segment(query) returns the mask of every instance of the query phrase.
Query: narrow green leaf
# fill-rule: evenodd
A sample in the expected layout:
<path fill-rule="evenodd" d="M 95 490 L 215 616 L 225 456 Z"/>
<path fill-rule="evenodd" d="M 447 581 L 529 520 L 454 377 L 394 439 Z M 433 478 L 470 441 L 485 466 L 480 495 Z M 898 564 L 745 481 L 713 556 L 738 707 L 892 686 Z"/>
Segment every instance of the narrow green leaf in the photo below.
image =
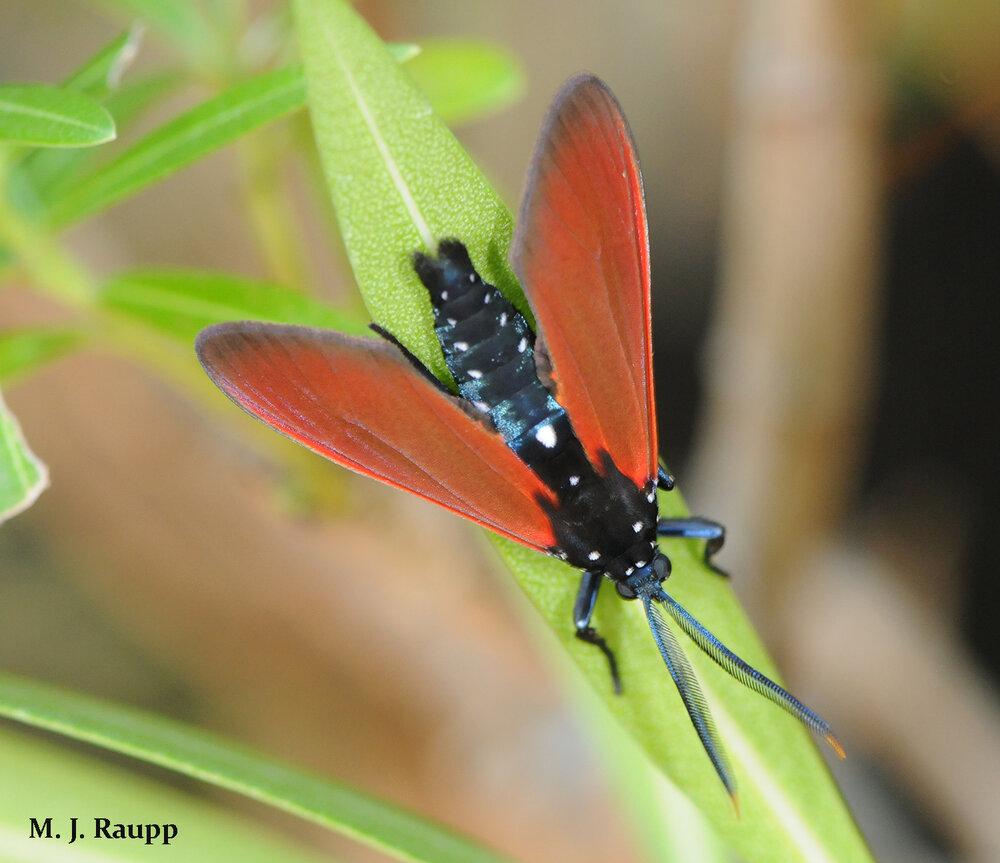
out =
<path fill-rule="evenodd" d="M 186 80 L 178 70 L 166 69 L 146 74 L 140 77 L 132 76 L 116 90 L 107 96 L 104 104 L 113 115 L 119 128 L 124 129 L 149 110 L 165 97 L 176 91 Z"/>
<path fill-rule="evenodd" d="M 0 672 L 0 715 L 146 761 L 259 801 L 321 825 L 402 860 L 430 863 L 496 863 L 502 858 L 430 822 L 357 791 L 263 757 L 246 748 L 176 722 L 128 708 L 112 705 Z"/>
<path fill-rule="evenodd" d="M 421 46 L 414 43 L 388 43 L 386 46 L 395 61 L 399 63 L 406 63 L 421 53 Z"/>
<path fill-rule="evenodd" d="M 466 123 L 493 113 L 513 103 L 523 92 L 525 80 L 521 66 L 511 54 L 493 43 L 470 40 L 438 39 L 421 42 L 419 53 L 410 59 L 403 68 L 412 81 L 428 98 L 439 116 L 451 126 Z"/>
<path fill-rule="evenodd" d="M 189 344 L 203 327 L 226 320 L 261 320 L 286 323 L 297 323 L 340 330 L 362 335 L 367 333 L 366 324 L 300 294 L 270 283 L 249 280 L 229 274 L 186 271 L 141 271 L 119 275 L 101 291 L 100 301 L 103 306 L 125 314 Z"/>
<path fill-rule="evenodd" d="M 0 523 L 27 509 L 48 486 L 48 472 L 46 467 L 28 448 L 16 419 L 7 407 L 0 394 Z"/>
<path fill-rule="evenodd" d="M 257 128 L 284 116 L 301 105 L 304 97 L 301 73 L 294 67 L 266 73 L 238 84 L 161 127 L 71 189 L 52 207 L 51 220 L 58 225 L 64 225 L 99 211 L 173 173 Z"/>
<path fill-rule="evenodd" d="M 306 97 L 301 68 L 289 67 L 246 81 L 173 120 L 72 187 L 65 182 L 65 171 L 37 180 L 39 199 L 52 202 L 51 220 L 57 225 L 65 225 L 111 206 L 264 125 L 303 107 Z M 405 62 L 419 84 L 426 88 L 432 107 L 452 123 L 468 122 L 496 110 L 515 98 L 521 87 L 520 69 L 507 54 L 482 42 L 429 42 L 426 49 L 411 45 L 398 45 L 392 54 L 398 62 Z M 121 122 L 128 119 L 133 113 L 177 84 L 176 76 L 158 74 L 110 96 L 107 106 Z M 470 87 L 448 79 L 449 63 L 455 76 L 473 83 Z M 510 285 L 513 279 L 507 272 L 504 277 Z"/>
<path fill-rule="evenodd" d="M 182 54 L 195 62 L 202 61 L 213 54 L 216 46 L 216 37 L 210 23 L 197 3 L 192 0 L 118 0 L 99 0 L 100 4 L 114 12 L 118 12 L 120 18 L 129 21 L 139 18 L 172 42 Z"/>
<path fill-rule="evenodd" d="M 122 33 L 87 61 L 65 81 L 63 86 L 102 101 L 111 93 L 117 90 L 123 73 L 137 54 L 142 34 L 142 27 L 135 25 Z"/>
<path fill-rule="evenodd" d="M 0 825 L 0 860 L 7 861 L 129 861 L 144 863 L 158 853 L 141 841 L 100 843 L 100 850 L 74 853 L 88 844 L 93 836 L 94 817 L 108 817 L 113 824 L 175 824 L 179 832 L 163 855 L 175 854 L 186 863 L 319 863 L 330 858 L 300 846 L 250 818 L 234 815 L 202 797 L 186 793 L 95 757 L 46 740 L 26 729 L 5 723 L 0 732 Z M 43 827 L 49 817 L 54 842 L 46 843 L 29 837 L 32 817 Z M 64 850 L 71 836 L 70 817 L 79 817 L 79 830 L 87 839 Z M 164 845 L 162 830 L 152 845 Z"/>
<path fill-rule="evenodd" d="M 296 0 L 295 8 L 314 128 L 351 262 L 372 315 L 445 379 L 425 291 L 410 269 L 412 250 L 431 246 L 441 237 L 456 236 L 466 242 L 482 275 L 514 294 L 506 261 L 511 218 L 443 124 L 429 114 L 427 104 L 408 83 L 382 44 L 344 0 Z M 693 801 L 748 863 L 779 860 L 806 863 L 865 863 L 871 856 L 813 742 L 797 722 L 730 678 L 692 647 L 693 659 L 736 771 L 742 816 L 737 817 L 698 740 L 653 643 L 640 607 L 606 591 L 598 604 L 596 622 L 618 653 L 627 694 L 613 696 L 606 663 L 599 651 L 574 639 L 571 617 L 578 572 L 510 542 L 496 541 L 519 581 L 614 714 L 662 771 Z M 670 545 L 675 574 L 669 584 L 676 597 L 733 649 L 767 673 L 775 672 L 725 579 L 704 568 L 696 542 Z M 683 502 L 677 492 L 663 497 L 663 515 L 683 515 Z"/>
<path fill-rule="evenodd" d="M 442 121 L 433 114 L 426 98 L 415 90 L 386 47 L 346 3 L 335 0 L 296 0 L 295 13 L 316 140 L 354 273 L 373 319 L 396 335 L 443 380 L 448 374 L 433 331 L 430 304 L 409 263 L 414 250 L 433 248 L 442 237 L 461 236 L 482 273 L 525 309 L 523 298 L 505 259 L 513 224 L 507 209 Z"/>
<path fill-rule="evenodd" d="M 0 332 L 0 383 L 6 383 L 33 370 L 70 350 L 80 342 L 82 335 L 79 331 L 64 329 L 45 328 L 41 329 L 9 330 Z"/>
<path fill-rule="evenodd" d="M 552 631 L 541 622 L 535 627 L 545 647 L 551 648 L 559 667 L 565 669 L 595 742 L 604 772 L 611 778 L 619 806 L 631 823 L 635 842 L 646 850 L 646 859 L 660 863 L 733 863 L 733 856 L 728 846 L 701 812 L 655 765 L 627 730 L 606 707 L 598 693 L 568 658 Z"/>
<path fill-rule="evenodd" d="M 39 219 L 85 171 L 92 170 L 101 151 L 96 148 L 46 148 L 35 150 L 19 164 L 11 176 L 12 197 L 22 211 Z M 161 99 L 175 89 L 182 82 L 180 77 L 174 70 L 156 73 L 128 83 L 105 97 L 104 105 L 114 118 L 119 132 L 124 132 L 138 116 L 156 106 Z"/>
<path fill-rule="evenodd" d="M 0 141 L 24 145 L 63 147 L 91 146 L 113 140 L 115 136 L 114 122 L 110 114 L 94 99 L 75 91 L 43 84 L 0 85 Z"/>
<path fill-rule="evenodd" d="M 44 202 L 52 200 L 52 190 L 100 151 L 90 148 L 48 148 L 34 149 L 14 166 L 10 179 L 11 196 L 16 205 L 29 216 L 36 217 L 46 209 Z M 76 91 L 102 102 L 115 121 L 117 130 L 123 129 L 123 115 L 115 111 L 111 97 L 117 93 L 122 74 L 137 52 L 141 34 L 141 27 L 135 26 L 118 36 L 77 69 L 63 84 L 64 88 Z"/>

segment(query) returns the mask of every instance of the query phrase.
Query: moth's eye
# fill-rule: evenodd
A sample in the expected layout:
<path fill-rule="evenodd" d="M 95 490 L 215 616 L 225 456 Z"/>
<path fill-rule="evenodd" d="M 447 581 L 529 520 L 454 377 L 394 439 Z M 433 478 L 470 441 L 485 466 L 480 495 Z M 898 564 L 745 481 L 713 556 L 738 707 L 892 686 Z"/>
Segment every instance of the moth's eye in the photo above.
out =
<path fill-rule="evenodd" d="M 636 598 L 636 594 L 626 583 L 616 582 L 615 585 L 619 596 L 625 599 L 632 599 Z"/>
<path fill-rule="evenodd" d="M 657 578 L 661 582 L 666 579 L 670 575 L 672 567 L 669 559 L 666 555 L 658 554 L 653 562 L 653 568 Z"/>

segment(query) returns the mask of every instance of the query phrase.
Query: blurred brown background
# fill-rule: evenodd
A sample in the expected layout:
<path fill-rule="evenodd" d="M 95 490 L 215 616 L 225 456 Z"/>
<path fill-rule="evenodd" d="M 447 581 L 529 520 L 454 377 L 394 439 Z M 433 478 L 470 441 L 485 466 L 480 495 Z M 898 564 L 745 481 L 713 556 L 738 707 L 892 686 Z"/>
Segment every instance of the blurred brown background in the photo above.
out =
<path fill-rule="evenodd" d="M 916 4 L 786 0 L 704 3 L 578 0 L 493 3 L 374 0 L 358 6 L 385 38 L 402 41 L 447 34 L 492 38 L 522 59 L 529 77 L 526 97 L 513 108 L 461 131 L 461 137 L 513 207 L 543 111 L 562 80 L 583 68 L 605 77 L 626 109 L 642 157 L 651 230 L 661 450 L 695 508 L 728 524 L 729 544 L 720 558 L 796 691 L 839 729 L 851 757 L 835 771 L 880 861 L 1000 860 L 1000 745 L 997 528 L 1000 510 L 994 412 L 1000 241 L 1000 7 L 991 0 Z M 423 811 L 525 861 L 645 860 L 569 701 L 533 645 L 488 547 L 471 528 L 425 504 L 329 469 L 338 517 L 295 518 L 276 491 L 276 467 L 248 447 L 246 422 L 220 402 L 214 415 L 164 382 L 111 356 L 89 351 L 50 367 L 6 394 L 34 449 L 51 467 L 52 485 L 36 506 L 0 531 L 0 662 L 5 668 L 180 717 Z M 152 263 L 220 269 L 273 278 L 244 218 L 237 153 L 230 148 L 72 232 L 70 247 L 99 274 Z M 58 81 L 121 29 L 119 23 L 81 2 L 0 0 L 0 79 Z M 350 279 L 322 225 L 306 231 L 310 276 L 324 296 L 352 301 Z M 50 320 L 54 309 L 16 287 L 0 295 L 0 324 Z M 346 860 L 375 859 L 358 847 L 305 831 Z M 305 213 L 311 204 L 306 171 L 284 166 Z M 147 38 L 142 63 L 164 51 Z"/>

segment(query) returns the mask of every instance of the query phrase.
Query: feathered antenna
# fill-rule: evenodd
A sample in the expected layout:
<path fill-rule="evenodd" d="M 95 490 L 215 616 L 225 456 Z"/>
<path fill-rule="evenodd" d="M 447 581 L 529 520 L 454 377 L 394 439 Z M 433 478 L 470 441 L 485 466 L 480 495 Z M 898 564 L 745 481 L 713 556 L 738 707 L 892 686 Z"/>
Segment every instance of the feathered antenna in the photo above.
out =
<path fill-rule="evenodd" d="M 823 736 L 841 759 L 845 757 L 844 749 L 829 725 L 821 718 L 782 687 L 737 656 L 675 600 L 661 589 L 651 597 L 662 604 L 673 619 L 698 646 L 729 674 L 744 685 L 773 702 L 808 726 L 811 730 Z"/>
<path fill-rule="evenodd" d="M 828 724 L 783 688 L 736 655 L 657 584 L 653 589 L 640 594 L 654 640 L 675 684 L 694 727 L 716 771 L 737 808 L 738 804 L 734 776 L 710 711 L 695 674 L 674 633 L 660 611 L 661 606 L 699 648 L 739 682 L 770 700 L 823 736 L 841 759 L 845 756 L 843 748 Z"/>
<path fill-rule="evenodd" d="M 737 800 L 735 781 L 713 719 L 695 674 L 673 631 L 667 624 L 655 603 L 661 601 L 659 595 L 641 596 L 654 640 L 679 692 L 685 707 L 699 737 L 717 773 L 735 805 Z"/>

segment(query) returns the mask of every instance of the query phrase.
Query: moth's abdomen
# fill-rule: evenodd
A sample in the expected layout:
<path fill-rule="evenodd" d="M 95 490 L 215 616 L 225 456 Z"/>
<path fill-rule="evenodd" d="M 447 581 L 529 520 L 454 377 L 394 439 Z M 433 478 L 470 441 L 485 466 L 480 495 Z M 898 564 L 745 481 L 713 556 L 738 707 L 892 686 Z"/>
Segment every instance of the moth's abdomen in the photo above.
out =
<path fill-rule="evenodd" d="M 442 241 L 436 259 L 417 254 L 414 268 L 429 292 L 435 315 L 435 328 L 447 364 L 463 396 L 478 410 L 488 415 L 507 445 L 551 487 L 557 489 L 572 472 L 573 465 L 587 462 L 563 409 L 538 378 L 534 355 L 535 337 L 523 315 L 494 287 L 484 282 L 475 271 L 464 245 L 456 241 Z"/>

